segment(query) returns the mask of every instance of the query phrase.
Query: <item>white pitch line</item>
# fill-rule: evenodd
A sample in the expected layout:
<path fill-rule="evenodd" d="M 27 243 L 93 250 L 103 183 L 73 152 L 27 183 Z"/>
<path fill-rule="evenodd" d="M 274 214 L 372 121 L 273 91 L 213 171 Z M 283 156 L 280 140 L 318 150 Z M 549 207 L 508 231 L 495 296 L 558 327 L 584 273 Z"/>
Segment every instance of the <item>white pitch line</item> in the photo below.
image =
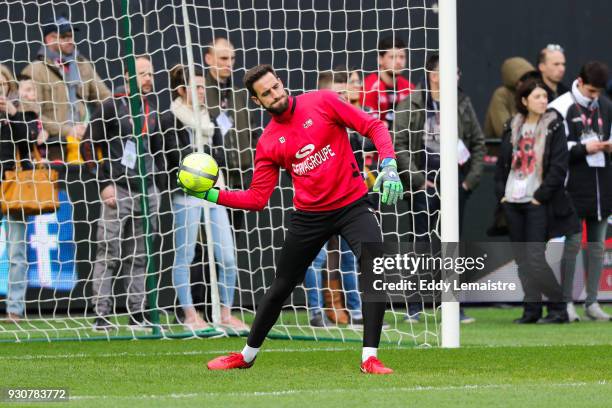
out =
<path fill-rule="evenodd" d="M 36 355 L 6 356 L 0 356 L 0 361 L 7 360 L 17 361 L 22 360 L 39 360 L 54 359 L 77 358 L 101 358 L 124 357 L 140 357 L 163 356 L 180 356 L 216 354 L 226 354 L 237 350 L 234 349 L 230 350 L 211 350 L 193 351 L 171 352 L 159 352 L 155 353 L 135 352 L 104 353 L 96 354 L 79 353 L 69 354 L 45 355 Z M 348 347 L 328 347 L 326 348 L 296 348 L 266 349 L 260 351 L 266 353 L 280 353 L 311 352 L 324 351 L 328 352 L 349 351 L 354 351 L 359 349 L 356 347 L 352 348 Z"/>
<path fill-rule="evenodd" d="M 222 350 L 193 351 L 171 352 L 158 352 L 154 353 L 138 352 L 124 352 L 92 354 L 85 353 L 63 354 L 43 355 L 45 354 L 35 355 L 30 354 L 10 356 L 0 356 L 0 361 L 41 360 L 47 360 L 71 358 L 105 358 L 128 357 L 176 356 L 202 355 L 215 354 L 224 354 L 236 351 L 235 349 L 226 349 Z M 500 346 L 488 345 L 472 345 L 462 346 L 463 349 L 475 349 L 482 348 L 486 349 L 501 348 L 521 348 L 558 347 L 593 346 L 612 346 L 612 343 L 590 343 L 585 344 L 551 344 L 529 345 L 504 345 Z M 261 350 L 261 352 L 272 353 L 276 352 L 283 353 L 324 351 L 328 352 L 349 351 L 357 350 L 358 346 L 353 347 L 337 347 L 315 348 L 290 348 L 268 349 Z M 440 348 L 435 347 L 395 346 L 386 346 L 378 348 L 382 350 L 435 350 Z"/>
<path fill-rule="evenodd" d="M 82 395 L 70 396 L 70 399 L 79 400 L 139 400 L 162 399 L 190 399 L 204 397 L 262 397 L 307 394 L 355 393 L 354 389 L 339 388 L 335 389 L 313 389 L 274 391 L 238 392 L 230 392 L 226 393 L 216 392 L 203 393 L 167 394 L 160 395 L 152 394 L 148 395 L 144 394 L 140 395 L 124 396 L 100 396 Z M 587 386 L 592 386 L 611 385 L 605 380 L 594 382 L 559 383 L 543 384 L 474 384 L 458 386 L 441 386 L 443 387 L 429 386 L 399 387 L 377 388 L 367 389 L 368 393 L 387 392 L 412 392 L 435 391 L 456 391 L 498 389 L 509 389 L 523 387 L 533 388 L 536 387 L 570 387 L 575 388 Z"/>

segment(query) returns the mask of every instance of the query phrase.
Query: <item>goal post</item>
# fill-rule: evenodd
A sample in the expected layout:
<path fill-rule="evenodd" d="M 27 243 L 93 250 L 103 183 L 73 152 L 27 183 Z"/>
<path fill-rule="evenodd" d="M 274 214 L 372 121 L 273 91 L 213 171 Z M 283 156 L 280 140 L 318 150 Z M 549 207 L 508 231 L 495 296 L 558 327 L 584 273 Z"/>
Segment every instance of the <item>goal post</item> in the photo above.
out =
<path fill-rule="evenodd" d="M 133 129 L 141 129 L 141 133 L 136 135 L 137 145 L 137 164 L 140 188 L 140 198 L 143 215 L 142 220 L 143 225 L 146 257 L 146 273 L 145 284 L 150 320 L 153 325 L 151 333 L 155 336 L 160 334 L 159 321 L 159 314 L 157 306 L 157 271 L 153 247 L 152 226 L 149 215 L 149 203 L 147 185 L 145 180 L 146 172 L 146 167 L 143 159 L 145 138 L 144 129 L 140 113 L 142 108 L 140 92 L 138 88 L 135 58 L 133 51 L 133 41 L 131 35 L 131 29 L 129 11 L 129 0 L 121 0 L 121 7 L 122 15 L 121 17 L 126 54 L 125 61 L 129 78 L 129 86 L 131 115 L 133 123 Z"/>
<path fill-rule="evenodd" d="M 209 261 L 208 265 L 209 269 L 211 300 L 211 305 L 212 311 L 211 316 L 213 324 L 219 324 L 221 321 L 220 302 L 217 277 L 215 257 L 213 248 L 215 237 L 213 236 L 211 227 L 209 222 L 204 222 L 207 242 L 207 253 Z M 185 42 L 185 49 L 189 74 L 191 81 L 189 89 L 192 101 L 198 101 L 197 90 L 197 86 L 195 82 L 195 65 L 193 53 L 193 44 L 191 38 L 191 26 L 187 4 L 187 0 L 181 0 L 181 9 L 183 21 Z M 197 129 L 195 138 L 196 142 L 195 150 L 198 152 L 203 152 L 204 142 L 200 126 L 200 107 L 199 103 L 192 103 L 194 109 Z M 204 220 L 210 220 L 210 207 L 207 201 L 204 205 Z"/>
<path fill-rule="evenodd" d="M 440 0 L 439 7 L 440 89 L 440 133 L 445 136 L 441 138 L 440 151 L 441 197 L 445 198 L 441 202 L 441 238 L 443 243 L 459 243 L 458 173 L 458 143 L 457 79 L 457 27 L 456 0 Z M 460 341 L 459 303 L 452 292 L 444 291 L 442 297 L 441 346 L 447 348 L 459 347 Z M 453 279 L 457 277 L 446 275 L 445 279 Z M 449 254 L 455 257 L 459 254 Z"/>

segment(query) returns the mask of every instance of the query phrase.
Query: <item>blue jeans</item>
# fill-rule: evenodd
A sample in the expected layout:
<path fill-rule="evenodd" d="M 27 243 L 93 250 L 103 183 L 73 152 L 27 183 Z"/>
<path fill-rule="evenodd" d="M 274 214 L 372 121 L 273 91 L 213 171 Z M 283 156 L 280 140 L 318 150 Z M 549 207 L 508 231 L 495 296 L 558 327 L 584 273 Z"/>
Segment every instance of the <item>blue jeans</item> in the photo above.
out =
<path fill-rule="evenodd" d="M 340 264 L 341 278 L 346 300 L 346 306 L 352 318 L 361 318 L 361 300 L 358 287 L 356 260 L 347 242 L 341 238 L 340 250 L 341 250 Z M 320 313 L 324 305 L 322 293 L 322 275 L 321 271 L 327 258 L 326 244 L 321 250 L 307 271 L 304 282 L 307 294 L 308 307 L 310 316 Z"/>
<path fill-rule="evenodd" d="M 175 246 L 176 250 L 173 268 L 173 284 L 176 290 L 180 305 L 185 308 L 194 306 L 190 288 L 190 268 L 195 256 L 195 248 L 197 241 L 198 229 L 202 221 L 207 222 L 203 219 L 204 213 L 204 208 L 198 205 L 192 206 L 178 203 L 173 200 L 175 239 Z M 210 207 L 210 217 L 214 255 L 217 267 L 218 285 L 221 303 L 225 306 L 229 307 L 233 306 L 235 288 L 237 276 L 237 267 L 234 249 L 234 243 L 227 210 L 222 207 Z"/>
<path fill-rule="evenodd" d="M 7 218 L 7 249 L 9 256 L 9 274 L 8 285 L 7 306 L 6 311 L 23 317 L 25 309 L 25 298 L 27 286 L 27 273 L 28 269 L 27 254 L 26 229 L 26 222 L 19 217 L 9 215 Z"/>

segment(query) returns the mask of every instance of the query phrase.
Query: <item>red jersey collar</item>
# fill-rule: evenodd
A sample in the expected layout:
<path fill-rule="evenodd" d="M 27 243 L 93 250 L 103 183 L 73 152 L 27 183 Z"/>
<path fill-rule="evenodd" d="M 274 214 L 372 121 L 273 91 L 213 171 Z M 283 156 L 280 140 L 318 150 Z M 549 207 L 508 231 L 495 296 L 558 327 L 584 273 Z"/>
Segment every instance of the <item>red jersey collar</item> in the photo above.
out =
<path fill-rule="evenodd" d="M 273 117 L 275 121 L 282 123 L 288 122 L 290 120 L 294 113 L 297 101 L 295 97 L 291 96 L 288 96 L 289 101 L 288 102 L 288 108 L 282 113 L 278 115 L 274 115 Z"/>

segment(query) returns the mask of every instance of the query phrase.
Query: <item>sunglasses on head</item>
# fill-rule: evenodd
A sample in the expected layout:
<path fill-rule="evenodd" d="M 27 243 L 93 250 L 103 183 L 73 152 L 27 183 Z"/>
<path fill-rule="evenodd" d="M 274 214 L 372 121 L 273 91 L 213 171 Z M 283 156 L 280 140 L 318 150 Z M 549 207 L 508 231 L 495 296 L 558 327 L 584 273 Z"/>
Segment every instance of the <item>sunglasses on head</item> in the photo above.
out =
<path fill-rule="evenodd" d="M 564 50 L 562 46 L 558 44 L 548 44 L 546 47 L 547 50 L 552 51 L 557 51 L 564 52 Z"/>

